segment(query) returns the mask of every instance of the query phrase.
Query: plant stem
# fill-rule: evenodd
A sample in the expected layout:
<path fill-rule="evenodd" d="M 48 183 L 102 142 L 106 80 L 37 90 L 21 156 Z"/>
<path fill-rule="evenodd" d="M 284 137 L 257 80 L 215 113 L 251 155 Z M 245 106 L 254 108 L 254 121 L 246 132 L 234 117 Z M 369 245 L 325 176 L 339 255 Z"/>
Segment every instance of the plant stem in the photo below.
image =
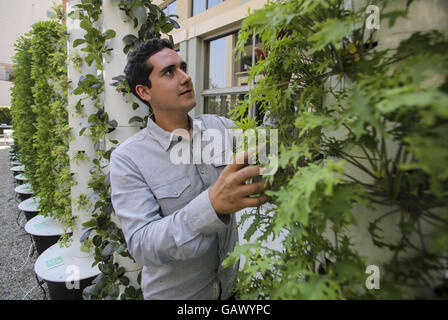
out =
<path fill-rule="evenodd" d="M 368 188 L 375 190 L 375 187 L 372 185 L 365 183 L 364 183 L 357 179 L 351 176 L 346 173 L 344 173 L 344 175 L 353 180 L 357 183 L 360 184 L 365 187 Z"/>
<path fill-rule="evenodd" d="M 432 214 L 429 210 L 423 210 L 423 215 L 427 215 L 426 216 L 438 221 L 442 222 L 446 224 L 448 224 L 448 220 L 442 218 L 437 216 L 437 215 Z"/>
<path fill-rule="evenodd" d="M 344 155 L 343 159 L 344 159 L 350 163 L 357 167 L 363 171 L 376 180 L 378 180 L 378 177 L 377 177 L 373 174 L 364 166 L 356 160 L 352 158 L 351 157 L 351 156 L 346 153 L 342 151 L 340 151 L 342 155 Z"/>
<path fill-rule="evenodd" d="M 372 159 L 362 144 L 359 144 L 360 147 L 364 153 L 370 164 L 372 168 L 376 171 L 378 170 L 378 168 L 376 164 L 373 160 L 374 160 L 378 161 L 379 159 L 372 158 L 374 159 Z M 350 127 L 348 125 L 344 123 L 343 125 L 354 137 L 354 134 Z"/>
<path fill-rule="evenodd" d="M 423 249 L 426 254 L 427 252 L 425 244 L 423 237 L 423 234 L 421 230 L 421 222 L 419 218 L 417 221 L 418 232 L 417 232 L 419 236 L 421 243 Z"/>
<path fill-rule="evenodd" d="M 397 208 L 395 209 L 394 209 L 382 215 L 378 218 L 374 220 L 374 224 L 378 222 L 384 218 L 396 212 L 401 210 L 401 208 Z"/>
<path fill-rule="evenodd" d="M 393 169 L 396 173 L 396 177 L 394 185 L 392 197 L 396 200 L 398 196 L 400 191 L 401 181 L 403 173 L 401 170 L 398 170 L 401 154 L 403 148 L 403 144 L 400 144 L 399 149 L 397 152 L 394 163 L 393 164 Z"/>

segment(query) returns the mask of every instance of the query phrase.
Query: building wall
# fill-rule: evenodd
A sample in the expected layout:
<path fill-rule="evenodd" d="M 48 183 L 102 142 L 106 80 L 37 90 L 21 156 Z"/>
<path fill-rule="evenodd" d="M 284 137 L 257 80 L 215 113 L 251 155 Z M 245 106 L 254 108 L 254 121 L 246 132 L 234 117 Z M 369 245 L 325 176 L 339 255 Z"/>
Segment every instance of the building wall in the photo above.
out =
<path fill-rule="evenodd" d="M 194 37 L 207 38 L 207 36 L 213 36 L 219 33 L 223 33 L 229 30 L 236 29 L 240 26 L 242 20 L 247 16 L 249 8 L 252 10 L 261 8 L 268 1 L 264 0 L 227 0 L 213 7 L 194 16 L 191 16 L 191 0 L 177 0 L 178 15 L 179 17 L 178 22 L 182 28 L 174 30 L 172 34 L 175 43 L 186 41 Z M 163 7 L 171 1 L 160 1 L 160 6 Z"/>
<path fill-rule="evenodd" d="M 2 36 L 0 42 L 0 69 L 5 66 L 12 65 L 12 58 L 14 54 L 14 44 L 17 38 L 23 35 L 29 31 L 32 24 L 41 20 L 48 20 L 49 18 L 47 14 L 51 9 L 53 2 L 58 3 L 62 3 L 62 0 L 0 0 L 0 30 L 2 30 Z M 12 85 L 12 82 L 3 80 L 0 79 L 0 105 L 10 105 L 10 89 Z M 2 72 L 0 71 L 0 76 Z"/>
<path fill-rule="evenodd" d="M 10 90 L 12 86 L 12 82 L 1 80 L 0 81 L 0 106 L 10 106 Z"/>

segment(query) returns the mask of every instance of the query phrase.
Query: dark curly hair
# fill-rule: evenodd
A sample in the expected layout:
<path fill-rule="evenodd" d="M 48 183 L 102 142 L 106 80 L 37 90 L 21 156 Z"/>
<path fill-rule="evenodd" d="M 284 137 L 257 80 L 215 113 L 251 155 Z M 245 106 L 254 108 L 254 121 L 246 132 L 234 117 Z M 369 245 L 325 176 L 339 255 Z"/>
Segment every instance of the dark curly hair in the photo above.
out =
<path fill-rule="evenodd" d="M 131 91 L 134 95 L 147 105 L 150 106 L 148 102 L 140 98 L 135 89 L 137 85 L 145 85 L 151 88 L 151 84 L 149 77 L 153 69 L 153 67 L 147 60 L 153 55 L 166 48 L 173 49 L 173 47 L 170 41 L 166 39 L 152 38 L 136 46 L 136 48 L 129 54 L 127 64 L 124 70 L 125 76 Z"/>

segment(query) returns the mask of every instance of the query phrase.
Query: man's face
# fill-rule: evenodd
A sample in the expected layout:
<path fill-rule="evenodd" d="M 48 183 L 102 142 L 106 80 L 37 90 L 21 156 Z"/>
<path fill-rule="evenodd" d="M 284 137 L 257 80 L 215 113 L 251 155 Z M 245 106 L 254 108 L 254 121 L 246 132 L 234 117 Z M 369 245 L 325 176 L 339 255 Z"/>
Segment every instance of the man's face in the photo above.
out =
<path fill-rule="evenodd" d="M 175 51 L 168 48 L 166 48 L 151 56 L 147 61 L 154 67 L 149 77 L 151 84 L 151 88 L 146 88 L 148 100 L 155 111 L 178 111 L 183 110 L 186 112 L 190 111 L 196 104 L 193 85 L 190 77 L 187 73 L 187 65 Z"/>

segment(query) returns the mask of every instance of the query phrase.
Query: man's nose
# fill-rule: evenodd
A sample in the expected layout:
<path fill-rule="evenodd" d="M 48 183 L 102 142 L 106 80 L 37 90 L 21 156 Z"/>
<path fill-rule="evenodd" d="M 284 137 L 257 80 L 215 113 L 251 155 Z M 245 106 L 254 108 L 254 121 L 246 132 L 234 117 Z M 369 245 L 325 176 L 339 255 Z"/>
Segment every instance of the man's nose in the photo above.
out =
<path fill-rule="evenodd" d="M 182 85 L 186 84 L 191 81 L 191 77 L 189 76 L 187 72 L 186 72 L 181 69 L 180 71 L 181 77 L 181 81 Z"/>

